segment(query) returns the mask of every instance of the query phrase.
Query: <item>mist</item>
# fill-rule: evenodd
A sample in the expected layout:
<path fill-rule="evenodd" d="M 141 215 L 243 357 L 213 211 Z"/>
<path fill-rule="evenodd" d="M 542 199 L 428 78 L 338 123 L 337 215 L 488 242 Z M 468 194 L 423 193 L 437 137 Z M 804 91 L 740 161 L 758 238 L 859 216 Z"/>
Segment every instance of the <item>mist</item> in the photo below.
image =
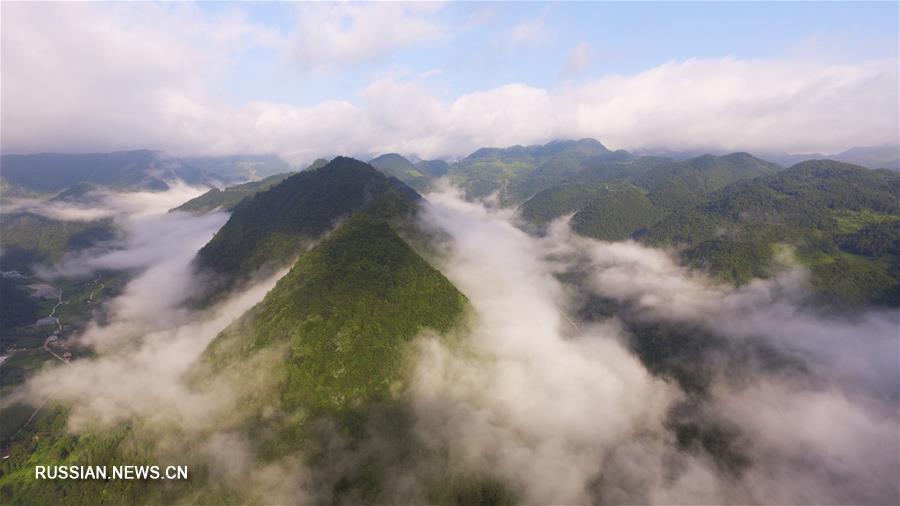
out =
<path fill-rule="evenodd" d="M 456 336 L 438 336 L 426 331 L 417 341 L 416 363 L 408 392 L 401 394 L 413 409 L 415 437 L 426 449 L 409 465 L 498 479 L 523 503 L 636 504 L 884 504 L 900 500 L 896 478 L 900 469 L 897 399 L 897 314 L 875 310 L 852 316 L 823 315 L 805 304 L 808 289 L 805 271 L 787 264 L 779 275 L 734 289 L 679 264 L 670 253 L 630 242 L 606 243 L 574 235 L 563 217 L 541 238 L 521 231 L 515 211 L 465 201 L 456 190 L 446 187 L 426 197 L 420 225 L 437 240 L 437 258 L 429 258 L 468 298 L 473 308 Z M 108 303 L 108 319 L 92 323 L 78 340 L 97 355 L 40 371 L 12 401 L 54 399 L 69 405 L 69 430 L 78 433 L 130 421 L 144 428 L 160 458 L 190 458 L 209 466 L 211 480 L 228 484 L 241 477 L 243 492 L 269 503 L 299 503 L 328 496 L 328 479 L 360 458 L 355 452 L 385 451 L 386 440 L 346 449 L 338 438 L 322 443 L 335 454 L 324 469 L 311 469 L 302 452 L 262 462 L 239 424 L 247 388 L 265 392 L 266 367 L 251 367 L 260 377 L 227 378 L 197 389 L 188 378 L 211 340 L 262 299 L 284 272 L 258 281 L 203 312 L 185 308 L 185 301 L 199 282 L 191 275 L 190 260 L 224 222 L 226 214 L 199 216 L 164 212 L 170 205 L 137 206 L 117 220 L 126 232 L 115 248 L 67 258 L 54 274 L 63 276 L 103 269 L 130 269 L 136 272 L 120 295 Z M 709 373 L 710 383 L 702 393 L 687 389 L 677 378 L 645 362 L 636 347 L 644 323 L 700 330 L 735 346 L 696 356 L 692 366 Z M 397 499 L 423 491 L 422 477 L 400 466 L 385 487 Z M 767 367 L 756 361 L 741 362 L 737 348 L 762 343 L 786 366 Z M 592 297 L 614 302 L 618 310 L 607 316 L 588 317 L 582 307 Z M 720 438 L 720 449 L 684 441 L 683 427 Z"/>
<path fill-rule="evenodd" d="M 680 266 L 669 253 L 630 242 L 606 243 L 573 235 L 565 218 L 555 223 L 545 238 L 530 237 L 516 228 L 516 213 L 464 202 L 456 192 L 446 189 L 430 196 L 422 225 L 446 237 L 440 268 L 470 299 L 475 309 L 467 345 L 447 344 L 435 338 L 425 339 L 413 391 L 423 440 L 447 449 L 455 465 L 496 475 L 514 486 L 524 503 L 629 503 L 696 504 L 700 503 L 885 504 L 900 500 L 896 477 L 900 468 L 897 400 L 898 370 L 897 312 L 875 310 L 851 317 L 824 315 L 803 304 L 808 291 L 804 270 L 790 266 L 772 280 L 756 280 L 741 288 L 724 287 L 705 275 Z M 707 355 L 697 356 L 695 368 L 712 370 L 712 383 L 703 395 L 685 391 L 673 377 L 651 373 L 632 350 L 634 321 L 702 328 L 735 344 L 760 342 L 796 368 L 787 373 L 750 363 L 726 366 Z M 733 435 L 728 446 L 736 465 L 699 448 L 680 444 L 673 423 L 675 413 L 684 413 L 697 427 L 724 427 Z M 590 295 L 617 302 L 622 312 L 603 319 L 579 320 L 577 307 Z M 585 273 L 585 283 L 562 283 L 559 275 Z"/>

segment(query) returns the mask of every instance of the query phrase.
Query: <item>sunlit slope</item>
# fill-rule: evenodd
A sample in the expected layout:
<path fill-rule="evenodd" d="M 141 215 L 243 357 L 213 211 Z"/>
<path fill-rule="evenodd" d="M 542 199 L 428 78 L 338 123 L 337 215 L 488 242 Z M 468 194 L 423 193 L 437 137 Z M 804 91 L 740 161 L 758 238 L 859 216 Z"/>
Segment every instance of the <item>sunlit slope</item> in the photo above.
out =
<path fill-rule="evenodd" d="M 314 248 L 302 256 L 263 301 L 222 333 L 209 347 L 205 359 L 216 370 L 241 366 L 254 353 L 272 346 L 286 346 L 283 359 L 273 374 L 282 378 L 280 402 L 285 409 L 305 408 L 317 412 L 328 412 L 389 395 L 392 384 L 402 378 L 405 346 L 410 339 L 426 328 L 442 332 L 449 330 L 457 320 L 466 304 L 464 296 L 438 271 L 432 267 L 400 238 L 385 221 L 365 215 L 359 215 L 346 222 Z"/>
<path fill-rule="evenodd" d="M 384 220 L 364 212 L 348 220 L 311 250 L 302 255 L 264 300 L 225 330 L 209 345 L 194 375 L 200 385 L 223 381 L 238 388 L 244 418 L 240 425 L 263 463 L 277 461 L 298 451 L 311 460 L 315 494 L 338 502 L 367 503 L 386 501 L 390 480 L 415 472 L 422 447 L 413 429 L 414 422 L 406 391 L 415 362 L 413 338 L 428 330 L 446 335 L 459 323 L 467 305 L 466 298 L 439 272 L 414 251 Z M 442 477 L 424 479 L 438 490 L 464 491 L 483 486 L 478 480 L 447 484 Z M 352 457 L 336 453 L 331 447 L 337 441 L 354 449 Z"/>

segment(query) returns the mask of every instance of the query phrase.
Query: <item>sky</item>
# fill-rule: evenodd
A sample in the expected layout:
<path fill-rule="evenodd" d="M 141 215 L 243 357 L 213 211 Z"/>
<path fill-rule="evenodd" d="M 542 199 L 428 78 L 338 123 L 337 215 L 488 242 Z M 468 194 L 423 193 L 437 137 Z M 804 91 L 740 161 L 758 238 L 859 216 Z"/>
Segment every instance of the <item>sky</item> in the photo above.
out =
<path fill-rule="evenodd" d="M 855 146 L 898 142 L 898 6 L 897 2 L 637 3 L 144 3 L 32 4 L 4 2 L 0 18 L 2 89 L 0 145 L 4 153 L 85 152 L 148 148 L 179 154 L 277 153 L 295 162 L 336 154 L 371 155 L 392 151 L 426 157 L 456 158 L 481 147 L 540 143 L 559 138 L 595 137 L 613 149 L 734 150 L 834 153 Z"/>

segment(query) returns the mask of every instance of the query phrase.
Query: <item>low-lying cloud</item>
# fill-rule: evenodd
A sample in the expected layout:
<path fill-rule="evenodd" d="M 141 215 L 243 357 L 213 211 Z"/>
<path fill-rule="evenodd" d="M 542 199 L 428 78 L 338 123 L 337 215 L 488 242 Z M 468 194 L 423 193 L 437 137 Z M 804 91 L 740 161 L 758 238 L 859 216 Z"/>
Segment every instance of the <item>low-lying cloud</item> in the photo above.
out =
<path fill-rule="evenodd" d="M 739 288 L 722 287 L 703 274 L 683 268 L 666 253 L 631 242 L 605 243 L 572 235 L 565 220 L 555 223 L 546 237 L 531 237 L 517 228 L 515 212 L 463 201 L 458 193 L 446 189 L 428 196 L 421 225 L 438 236 L 443 254 L 434 262 L 471 301 L 473 310 L 459 336 L 422 336 L 408 399 L 415 413 L 415 435 L 425 447 L 423 466 L 449 466 L 446 475 L 481 476 L 499 479 L 524 503 L 761 504 L 881 504 L 897 502 L 899 465 L 896 314 L 873 311 L 853 317 L 822 316 L 804 306 L 805 274 L 798 269 Z M 217 334 L 262 298 L 280 275 L 264 280 L 206 312 L 191 312 L 181 306 L 194 281 L 187 270 L 190 259 L 221 223 L 222 218 L 151 213 L 138 220 L 123 255 L 133 255 L 141 270 L 111 306 L 107 323 L 92 325 L 80 340 L 96 349 L 98 355 L 44 371 L 27 384 L 31 397 L 71 400 L 71 429 L 132 419 L 198 434 L 192 455 L 211 463 L 211 479 L 229 481 L 245 476 L 252 496 L 272 503 L 303 502 L 324 492 L 309 480 L 329 474 L 329 469 L 309 469 L 302 452 L 265 463 L 255 455 L 255 448 L 230 417 L 241 394 L 226 382 L 202 390 L 192 389 L 184 377 Z M 732 343 L 762 341 L 776 354 L 802 364 L 787 375 L 751 363 L 714 364 L 709 356 L 697 354 L 695 368 L 712 370 L 710 386 L 702 393 L 690 391 L 663 371 L 654 372 L 633 350 L 643 322 L 702 330 Z M 322 443 L 338 455 L 330 464 L 350 468 L 360 450 L 386 451 L 387 440 L 352 446 Z M 416 473 L 396 477 L 389 468 L 385 491 L 405 499 L 418 492 Z M 621 310 L 605 318 L 588 318 L 579 309 L 588 296 L 614 302 Z M 161 438 L 157 450 L 178 455 L 178 442 Z M 166 239 L 156 251 L 149 237 L 167 233 Z M 685 441 L 684 423 L 702 442 Z"/>
<path fill-rule="evenodd" d="M 431 196 L 424 225 L 449 236 L 443 271 L 469 296 L 476 311 L 467 348 L 426 339 L 414 391 L 423 439 L 447 447 L 455 464 L 501 477 L 528 503 L 587 503 L 725 504 L 729 503 L 882 504 L 898 501 L 898 385 L 896 313 L 874 311 L 852 318 L 827 317 L 804 308 L 805 273 L 787 269 L 782 276 L 737 288 L 722 287 L 706 276 L 680 267 L 667 253 L 630 242 L 605 243 L 574 236 L 562 220 L 546 238 L 532 238 L 514 228 L 511 211 L 489 211 L 447 192 Z M 790 375 L 777 374 L 750 362 L 726 369 L 698 353 L 693 367 L 715 371 L 706 394 L 684 392 L 673 379 L 651 375 L 626 344 L 640 337 L 630 322 L 632 318 L 664 325 L 689 324 L 731 341 L 760 340 L 777 353 L 805 365 Z M 622 312 L 602 321 L 571 321 L 584 291 L 620 304 Z M 680 443 L 673 413 L 681 413 L 702 433 L 719 441 L 718 454 Z M 587 277 L 580 285 L 563 284 L 556 276 L 576 269 Z"/>

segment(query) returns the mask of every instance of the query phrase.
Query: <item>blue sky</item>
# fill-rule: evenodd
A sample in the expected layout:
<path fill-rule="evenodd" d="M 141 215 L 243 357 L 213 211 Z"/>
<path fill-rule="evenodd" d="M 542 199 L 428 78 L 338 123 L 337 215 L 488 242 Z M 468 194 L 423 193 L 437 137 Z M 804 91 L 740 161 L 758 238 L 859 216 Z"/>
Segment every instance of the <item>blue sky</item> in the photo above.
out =
<path fill-rule="evenodd" d="M 777 2 L 485 3 L 8 3 L 2 17 L 2 152 L 79 151 L 150 148 L 179 153 L 275 152 L 298 162 L 332 154 L 374 154 L 391 151 L 430 157 L 456 157 L 482 146 L 540 143 L 559 138 L 594 137 L 617 149 L 661 148 L 679 150 L 737 150 L 836 153 L 853 146 L 897 143 L 898 134 L 898 3 Z"/>
<path fill-rule="evenodd" d="M 264 99 L 306 105 L 329 99 L 355 99 L 355 94 L 379 76 L 400 72 L 416 75 L 439 68 L 440 73 L 430 77 L 435 87 L 448 97 L 514 82 L 543 87 L 553 86 L 563 79 L 576 82 L 607 74 L 630 74 L 674 60 L 701 58 L 772 59 L 800 55 L 837 64 L 897 57 L 898 2 L 796 2 L 696 2 L 504 3 L 448 3 L 434 15 L 435 22 L 447 27 L 448 35 L 413 47 L 397 49 L 370 62 L 328 73 L 308 72 L 287 67 L 282 54 L 269 50 L 249 50 L 242 54 L 235 69 L 231 99 L 235 102 Z M 238 8 L 250 19 L 286 34 L 293 32 L 298 6 L 288 3 L 238 4 L 204 3 L 200 7 L 212 17 Z M 580 44 L 590 48 L 589 61 L 579 72 L 564 73 L 568 55 Z M 528 24 L 535 27 L 534 40 L 516 44 L 500 42 L 503 35 Z"/>

